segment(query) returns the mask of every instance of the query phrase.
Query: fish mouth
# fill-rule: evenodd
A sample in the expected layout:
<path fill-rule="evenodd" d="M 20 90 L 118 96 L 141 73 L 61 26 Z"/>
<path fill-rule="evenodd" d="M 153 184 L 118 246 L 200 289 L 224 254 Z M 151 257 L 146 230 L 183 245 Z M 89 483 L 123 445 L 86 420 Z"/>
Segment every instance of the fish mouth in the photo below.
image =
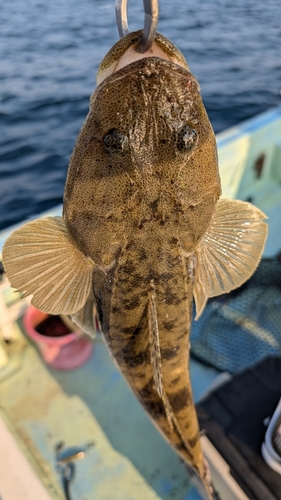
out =
<path fill-rule="evenodd" d="M 127 77 L 132 74 L 137 73 L 148 77 L 154 75 L 166 73 L 174 73 L 175 75 L 190 79 L 197 84 L 198 91 L 200 91 L 200 87 L 196 79 L 189 70 L 182 66 L 170 60 L 164 59 L 160 57 L 154 56 L 144 57 L 125 65 L 121 69 L 117 69 L 105 78 L 99 83 L 98 88 L 101 88 L 116 81 Z"/>
<path fill-rule="evenodd" d="M 98 85 L 109 76 L 117 72 L 124 67 L 130 66 L 131 63 L 136 62 L 153 57 L 159 58 L 161 60 L 166 60 L 175 63 L 181 67 L 189 70 L 187 63 L 183 55 L 177 47 L 168 39 L 159 33 L 156 33 L 155 39 L 150 49 L 146 52 L 144 54 L 137 51 L 137 46 L 142 35 L 142 30 L 132 32 L 121 38 L 109 51 L 100 63 L 97 75 L 97 85 Z"/>

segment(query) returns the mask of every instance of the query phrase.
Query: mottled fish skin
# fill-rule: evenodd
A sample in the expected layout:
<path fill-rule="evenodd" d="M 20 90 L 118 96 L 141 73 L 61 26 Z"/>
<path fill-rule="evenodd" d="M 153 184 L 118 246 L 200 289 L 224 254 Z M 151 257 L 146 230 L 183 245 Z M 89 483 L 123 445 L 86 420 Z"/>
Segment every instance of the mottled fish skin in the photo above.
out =
<path fill-rule="evenodd" d="M 190 266 L 189 259 L 183 256 L 180 246 L 176 238 L 169 238 L 167 245 L 163 245 L 161 234 L 159 241 L 155 241 L 155 250 L 151 251 L 149 239 L 141 247 L 138 242 L 132 242 L 125 248 L 113 269 L 106 275 L 98 269 L 94 274 L 94 292 L 103 332 L 112 354 L 138 398 L 169 441 L 174 445 L 183 458 L 196 467 L 202 477 L 204 477 L 204 469 L 199 441 L 199 433 L 196 414 L 193 403 L 188 366 L 189 348 L 189 334 L 191 318 L 192 292 L 192 278 L 189 274 Z M 156 392 L 155 373 L 151 360 L 151 346 L 149 330 L 149 308 L 152 294 L 154 294 L 158 321 L 161 362 L 161 371 L 164 393 L 162 397 Z M 153 236 L 153 228 L 151 224 L 151 236 Z M 165 396 L 168 402 L 167 407 Z"/>
<path fill-rule="evenodd" d="M 64 217 L 68 230 L 83 252 L 98 265 L 104 267 L 111 265 L 118 253 L 133 238 L 139 237 L 146 232 L 147 223 L 154 221 L 156 232 L 165 225 L 165 237 L 173 235 L 179 238 L 182 250 L 187 253 L 192 252 L 209 226 L 220 191 L 215 137 L 200 96 L 198 83 L 188 71 L 170 62 L 151 57 L 131 64 L 104 80 L 92 95 L 90 112 L 78 137 L 70 163 L 64 195 Z M 110 152 L 105 151 L 104 139 L 113 131 L 117 131 L 124 139 L 123 150 Z M 185 125 L 196 132 L 196 140 L 191 150 L 184 150 L 183 134 Z"/>
<path fill-rule="evenodd" d="M 80 133 L 70 164 L 65 192 L 64 215 L 67 228 L 83 252 L 97 264 L 93 277 L 94 295 L 103 332 L 112 354 L 138 398 L 158 426 L 184 459 L 193 465 L 204 479 L 205 471 L 199 440 L 199 430 L 192 395 L 188 365 L 193 279 L 193 255 L 196 246 L 209 225 L 220 191 L 215 138 L 202 102 L 197 81 L 188 70 L 172 62 L 152 57 L 132 63 L 105 79 L 92 95 L 90 112 Z M 104 139 L 110 130 L 116 130 L 125 138 L 122 151 L 105 151 Z M 151 338 L 158 335 L 149 318 L 149 309 L 157 316 L 160 351 L 153 369 Z M 195 129 L 194 145 L 186 146 L 183 135 Z M 161 379 L 162 389 L 157 391 L 157 377 Z"/>
<path fill-rule="evenodd" d="M 105 338 L 111 352 L 134 392 L 158 427 L 187 463 L 192 465 L 201 477 L 210 499 L 212 495 L 200 446 L 198 422 L 193 401 L 188 365 L 192 299 L 193 293 L 198 317 L 202 313 L 208 298 L 229 292 L 242 284 L 252 275 L 261 257 L 267 234 L 266 216 L 251 204 L 237 200 L 219 199 L 220 188 L 215 137 L 201 99 L 198 82 L 190 72 L 182 55 L 170 41 L 158 34 L 150 51 L 142 56 L 134 50 L 142 32 L 136 32 L 123 37 L 105 56 L 98 73 L 99 84 L 91 99 L 90 111 L 79 135 L 71 158 L 65 190 L 63 217 L 48 217 L 30 222 L 11 233 L 3 248 L 3 262 L 11 285 L 32 298 L 32 305 L 50 314 L 70 314 L 73 320 L 87 332 L 95 332 L 95 306 Z"/>

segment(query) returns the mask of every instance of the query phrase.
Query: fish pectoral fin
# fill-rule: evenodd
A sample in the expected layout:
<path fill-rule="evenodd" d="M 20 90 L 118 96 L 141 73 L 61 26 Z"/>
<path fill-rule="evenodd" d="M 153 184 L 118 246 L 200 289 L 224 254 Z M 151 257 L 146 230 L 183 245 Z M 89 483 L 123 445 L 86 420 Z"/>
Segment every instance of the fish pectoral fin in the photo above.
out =
<path fill-rule="evenodd" d="M 220 199 L 217 203 L 211 224 L 196 250 L 196 262 L 194 290 L 194 295 L 196 304 L 197 320 L 202 313 L 208 298 L 227 293 L 243 284 L 253 273 L 257 267 L 261 257 L 267 236 L 267 224 L 263 221 L 266 217 L 259 209 L 247 202 L 228 199 Z"/>
<path fill-rule="evenodd" d="M 76 312 L 71 314 L 71 320 L 81 329 L 93 337 L 95 337 L 96 333 L 95 312 L 95 305 L 93 292 L 91 291 L 83 307 Z"/>
<path fill-rule="evenodd" d="M 76 246 L 67 230 L 62 217 L 46 217 L 28 223 L 12 233 L 5 243 L 3 249 L 3 262 L 11 286 L 27 295 L 33 295 L 32 304 L 37 308 L 45 312 L 56 315 L 74 313 L 83 307 L 91 291 L 93 269 L 94 263 L 81 252 Z"/>

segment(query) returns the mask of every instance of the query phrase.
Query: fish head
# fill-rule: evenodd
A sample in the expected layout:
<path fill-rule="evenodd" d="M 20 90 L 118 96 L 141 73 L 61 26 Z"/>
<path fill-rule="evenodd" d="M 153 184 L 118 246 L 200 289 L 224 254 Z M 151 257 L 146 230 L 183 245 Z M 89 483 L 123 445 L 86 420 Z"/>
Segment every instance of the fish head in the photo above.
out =
<path fill-rule="evenodd" d="M 112 261 L 117 247 L 121 247 L 131 234 L 144 226 L 143 221 L 150 224 L 157 219 L 165 222 L 167 230 L 173 230 L 173 224 L 180 225 L 186 251 L 191 251 L 208 226 L 220 191 L 215 137 L 201 98 L 199 84 L 190 71 L 182 53 L 168 40 L 158 33 L 150 51 L 140 55 L 136 49 L 141 31 L 124 36 L 109 52 L 101 62 L 97 77 L 98 86 L 91 98 L 90 111 L 78 139 L 70 164 L 64 197 L 64 215 L 68 229 L 84 252 L 100 264 L 107 265 Z"/>
<path fill-rule="evenodd" d="M 77 323 L 86 322 L 92 329 L 93 283 L 96 279 L 99 298 L 104 294 L 111 294 L 115 271 L 122 271 L 117 281 L 126 285 L 132 274 L 132 289 L 138 289 L 141 283 L 151 286 L 151 276 L 159 275 L 167 284 L 168 270 L 176 271 L 179 263 L 187 262 L 189 276 L 194 278 L 194 293 L 198 315 L 202 314 L 207 298 L 226 293 L 239 286 L 248 279 L 256 268 L 262 253 L 267 233 L 267 225 L 262 221 L 266 216 L 259 210 L 248 203 L 232 200 L 218 200 L 220 192 L 215 136 L 203 105 L 197 80 L 190 72 L 183 56 L 169 40 L 158 34 L 152 47 L 146 54 L 139 54 L 136 49 L 142 32 L 135 32 L 121 39 L 103 59 L 98 72 L 98 86 L 91 99 L 90 111 L 78 137 L 71 159 L 65 188 L 63 217 L 48 217 L 30 222 L 13 232 L 3 247 L 4 266 L 12 286 L 27 295 L 33 295 L 32 305 L 51 314 L 76 314 Z M 148 297 L 146 289 L 142 296 Z"/>

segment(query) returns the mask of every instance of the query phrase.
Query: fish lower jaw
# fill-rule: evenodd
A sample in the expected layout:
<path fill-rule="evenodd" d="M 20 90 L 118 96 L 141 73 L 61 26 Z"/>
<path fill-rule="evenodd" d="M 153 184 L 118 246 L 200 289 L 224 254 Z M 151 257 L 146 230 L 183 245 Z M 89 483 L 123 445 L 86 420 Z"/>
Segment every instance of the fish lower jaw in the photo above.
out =
<path fill-rule="evenodd" d="M 173 58 L 166 53 L 154 42 L 150 50 L 143 54 L 137 52 L 136 47 L 137 43 L 129 47 L 125 53 L 121 57 L 118 61 L 116 61 L 102 72 L 98 74 L 97 79 L 97 86 L 107 77 L 132 63 L 145 58 L 154 57 L 158 57 L 161 59 L 166 60 L 172 62 L 178 62 Z"/>

